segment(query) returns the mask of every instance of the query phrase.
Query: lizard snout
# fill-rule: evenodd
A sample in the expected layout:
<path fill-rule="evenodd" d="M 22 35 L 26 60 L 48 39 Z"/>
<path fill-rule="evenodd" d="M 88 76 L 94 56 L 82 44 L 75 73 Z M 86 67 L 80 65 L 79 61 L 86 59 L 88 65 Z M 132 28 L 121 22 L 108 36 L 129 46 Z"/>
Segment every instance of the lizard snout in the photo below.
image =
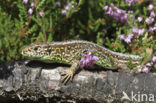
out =
<path fill-rule="evenodd" d="M 27 56 L 29 53 L 30 49 L 28 47 L 24 47 L 26 48 L 22 49 L 21 53 L 23 56 Z"/>

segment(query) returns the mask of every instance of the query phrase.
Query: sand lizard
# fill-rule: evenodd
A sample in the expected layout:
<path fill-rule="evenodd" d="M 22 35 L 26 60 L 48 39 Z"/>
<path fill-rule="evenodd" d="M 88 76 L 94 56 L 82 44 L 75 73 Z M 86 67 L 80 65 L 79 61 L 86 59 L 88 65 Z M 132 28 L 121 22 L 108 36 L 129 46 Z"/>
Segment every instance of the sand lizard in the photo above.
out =
<path fill-rule="evenodd" d="M 113 61 L 115 66 L 120 67 L 121 69 L 122 64 L 128 64 L 129 62 L 130 57 L 132 61 L 133 66 L 139 64 L 139 61 L 142 57 L 138 55 L 134 55 L 124 54 L 112 51 L 96 44 L 91 42 L 80 40 L 71 40 L 73 41 L 59 42 L 44 43 L 36 44 L 32 44 L 29 46 L 25 47 L 22 51 L 22 55 L 31 59 L 35 60 L 39 60 L 45 62 L 54 63 L 62 63 L 71 65 L 70 69 L 66 72 L 62 80 L 62 81 L 67 82 L 68 80 L 72 80 L 73 77 L 75 73 L 80 67 L 80 60 L 84 52 L 85 54 L 88 49 L 92 49 L 95 50 L 95 55 L 99 57 L 99 60 L 94 63 L 100 66 L 111 68 L 112 66 L 112 61 L 110 60 L 110 56 Z"/>

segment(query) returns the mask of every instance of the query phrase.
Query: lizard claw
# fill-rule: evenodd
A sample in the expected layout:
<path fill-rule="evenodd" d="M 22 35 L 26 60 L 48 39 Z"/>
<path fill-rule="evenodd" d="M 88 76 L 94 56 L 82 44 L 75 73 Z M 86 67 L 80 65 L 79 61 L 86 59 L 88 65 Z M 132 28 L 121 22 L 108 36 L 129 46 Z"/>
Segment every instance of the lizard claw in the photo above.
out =
<path fill-rule="evenodd" d="M 67 71 L 66 72 L 66 73 L 62 74 L 63 78 L 62 76 L 61 82 L 65 84 L 69 81 L 72 81 L 74 73 L 70 70 L 69 70 Z"/>
<path fill-rule="evenodd" d="M 69 81 L 73 81 L 72 80 L 76 71 L 79 67 L 80 65 L 80 61 L 75 61 L 71 67 L 67 72 L 66 70 L 66 73 L 61 76 L 63 76 L 61 80 L 61 82 L 65 84 Z"/>

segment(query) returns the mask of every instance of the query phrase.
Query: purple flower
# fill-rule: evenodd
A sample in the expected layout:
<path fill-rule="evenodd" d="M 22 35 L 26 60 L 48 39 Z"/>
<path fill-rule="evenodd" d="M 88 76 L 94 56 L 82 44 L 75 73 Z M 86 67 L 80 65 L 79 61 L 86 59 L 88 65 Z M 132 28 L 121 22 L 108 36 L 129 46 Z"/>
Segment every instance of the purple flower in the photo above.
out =
<path fill-rule="evenodd" d="M 148 24 L 152 24 L 154 22 L 154 18 L 148 17 L 150 18 L 146 18 L 145 22 Z"/>
<path fill-rule="evenodd" d="M 141 22 L 143 18 L 142 17 L 138 17 L 138 21 Z"/>
<path fill-rule="evenodd" d="M 115 11 L 120 14 L 124 14 L 126 12 L 124 10 L 118 9 Z"/>
<path fill-rule="evenodd" d="M 111 2 L 111 6 L 114 7 L 114 4 L 112 3 Z"/>
<path fill-rule="evenodd" d="M 103 9 L 103 10 L 107 10 L 108 8 L 108 6 L 104 6 Z"/>
<path fill-rule="evenodd" d="M 148 63 L 147 62 L 146 67 L 150 68 L 154 65 L 152 63 Z"/>
<path fill-rule="evenodd" d="M 114 12 L 112 18 L 118 21 L 120 20 L 120 15 L 118 13 Z"/>
<path fill-rule="evenodd" d="M 135 27 L 132 28 L 132 33 L 140 35 L 142 35 L 144 32 L 145 31 L 143 27 L 143 29 L 139 29 Z"/>
<path fill-rule="evenodd" d="M 66 5 L 65 10 L 69 10 L 71 3 L 70 2 Z"/>
<path fill-rule="evenodd" d="M 127 43 L 131 43 L 131 39 L 130 38 L 126 38 L 123 40 Z"/>
<path fill-rule="evenodd" d="M 130 33 L 126 39 L 124 35 L 121 35 L 119 36 L 120 40 L 123 40 L 127 43 L 131 43 L 131 39 L 135 36 L 134 35 L 133 33 Z"/>
<path fill-rule="evenodd" d="M 152 11 L 154 7 L 151 3 L 148 7 L 148 10 L 151 11 Z"/>
<path fill-rule="evenodd" d="M 150 17 L 155 18 L 155 13 L 156 12 L 152 11 L 151 10 Z"/>
<path fill-rule="evenodd" d="M 124 40 L 125 38 L 125 36 L 123 35 L 119 35 L 120 40 Z"/>
<path fill-rule="evenodd" d="M 135 27 L 134 28 L 133 26 L 132 31 L 134 34 L 138 34 L 139 29 Z"/>
<path fill-rule="evenodd" d="M 124 16 L 120 18 L 120 21 L 123 23 L 127 23 L 129 19 L 127 14 L 124 14 Z M 122 16 L 122 15 L 121 14 L 121 16 Z"/>
<path fill-rule="evenodd" d="M 129 6 L 130 6 L 135 3 L 139 1 L 137 0 L 125 0 L 126 4 L 127 2 Z"/>
<path fill-rule="evenodd" d="M 142 67 L 141 66 L 137 66 L 136 74 L 137 73 L 143 72 L 142 71 Z"/>
<path fill-rule="evenodd" d="M 118 7 L 114 7 L 115 10 L 117 11 L 119 8 Z"/>
<path fill-rule="evenodd" d="M 152 26 L 148 28 L 150 29 L 147 31 L 152 32 L 156 30 L 156 27 Z"/>
<path fill-rule="evenodd" d="M 44 12 L 42 11 L 40 11 L 39 14 L 42 18 L 44 16 Z"/>
<path fill-rule="evenodd" d="M 106 11 L 106 15 L 107 14 L 113 18 L 114 19 L 123 23 L 127 23 L 129 20 L 128 14 L 127 14 L 125 10 L 120 9 L 115 6 L 114 7 L 114 3 L 113 5 L 112 3 L 110 7 L 106 6 L 102 9 Z"/>
<path fill-rule="evenodd" d="M 34 2 L 31 2 L 31 7 L 34 8 L 35 4 Z"/>
<path fill-rule="evenodd" d="M 28 3 L 28 0 L 23 0 L 23 3 L 26 4 Z"/>
<path fill-rule="evenodd" d="M 155 65 L 156 63 L 156 56 L 153 56 L 152 61 Z"/>
<path fill-rule="evenodd" d="M 68 11 L 66 10 L 62 10 L 62 14 L 65 14 L 63 15 L 67 14 Z"/>
<path fill-rule="evenodd" d="M 59 7 L 61 7 L 61 3 L 58 1 L 56 1 L 56 5 Z"/>
<path fill-rule="evenodd" d="M 87 67 L 89 67 L 93 65 L 95 61 L 98 61 L 100 59 L 96 56 L 92 55 L 92 51 L 87 51 L 90 53 L 86 54 L 82 54 L 82 57 L 80 61 L 80 64 L 82 68 Z"/>
<path fill-rule="evenodd" d="M 145 31 L 144 28 L 142 29 L 138 29 L 138 35 L 142 35 L 144 32 Z"/>
<path fill-rule="evenodd" d="M 64 15 L 67 14 L 68 11 L 71 5 L 71 3 L 69 1 L 68 4 L 64 7 L 66 8 L 62 10 L 62 14 Z M 72 7 L 73 9 L 73 6 Z"/>
<path fill-rule="evenodd" d="M 146 73 L 150 73 L 149 72 L 151 68 L 145 67 L 144 67 L 142 71 L 142 72 Z"/>
<path fill-rule="evenodd" d="M 30 15 L 32 15 L 33 11 L 33 9 L 31 8 L 29 8 L 28 13 Z"/>
<path fill-rule="evenodd" d="M 115 20 L 118 20 L 122 22 L 123 23 L 127 23 L 129 19 L 128 17 L 128 13 L 127 15 L 126 12 L 124 10 L 118 9 L 117 11 L 117 15 L 114 16 L 114 18 L 118 18 Z"/>
<path fill-rule="evenodd" d="M 156 56 L 153 56 L 152 61 L 151 62 L 146 64 L 147 65 L 143 68 L 143 72 L 148 73 L 152 67 L 155 67 L 156 63 Z"/>
<path fill-rule="evenodd" d="M 131 14 L 135 13 L 131 10 L 129 11 L 127 12 Z"/>
<path fill-rule="evenodd" d="M 65 8 L 65 10 L 69 10 L 70 6 L 67 5 Z"/>
<path fill-rule="evenodd" d="M 134 34 L 130 33 L 128 36 L 128 38 L 132 39 L 134 36 Z"/>
<path fill-rule="evenodd" d="M 107 14 L 111 16 L 112 16 L 113 12 L 112 8 L 109 7 L 109 10 L 105 13 Z"/>

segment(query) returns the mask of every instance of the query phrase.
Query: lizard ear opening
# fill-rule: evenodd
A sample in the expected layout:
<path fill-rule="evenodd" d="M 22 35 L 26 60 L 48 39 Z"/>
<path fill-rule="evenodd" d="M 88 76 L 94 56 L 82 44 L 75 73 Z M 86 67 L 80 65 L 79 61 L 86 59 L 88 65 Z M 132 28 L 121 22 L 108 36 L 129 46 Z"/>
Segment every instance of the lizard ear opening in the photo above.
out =
<path fill-rule="evenodd" d="M 49 55 L 51 54 L 52 50 L 50 49 L 47 50 L 47 51 Z"/>

